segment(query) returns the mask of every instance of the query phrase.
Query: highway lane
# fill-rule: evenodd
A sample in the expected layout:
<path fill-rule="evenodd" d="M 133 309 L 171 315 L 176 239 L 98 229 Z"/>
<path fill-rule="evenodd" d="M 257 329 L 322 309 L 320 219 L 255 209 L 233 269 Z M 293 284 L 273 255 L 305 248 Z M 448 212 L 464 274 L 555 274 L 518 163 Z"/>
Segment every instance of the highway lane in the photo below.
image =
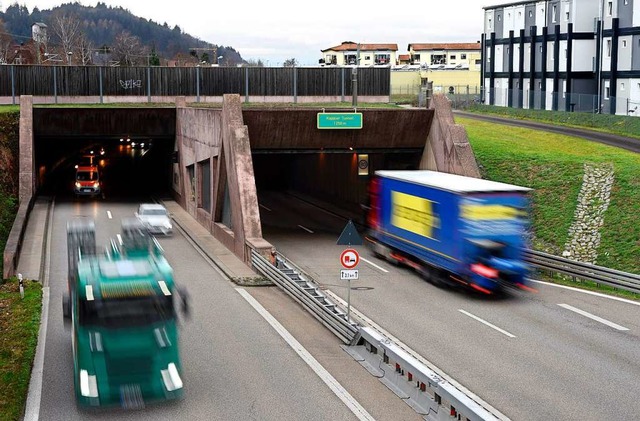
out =
<path fill-rule="evenodd" d="M 178 233 L 174 237 L 161 240 L 176 276 L 190 291 L 192 306 L 192 319 L 182 322 L 181 340 L 185 385 L 185 398 L 180 402 L 149 407 L 143 412 L 101 411 L 83 411 L 76 408 L 73 392 L 71 346 L 70 332 L 63 328 L 61 301 L 63 292 L 66 288 L 66 272 L 67 268 L 65 230 L 67 220 L 80 215 L 95 218 L 98 244 L 102 245 L 119 231 L 120 217 L 133 215 L 135 203 L 82 202 L 57 202 L 54 209 L 50 263 L 50 301 L 44 361 L 42 399 L 39 414 L 41 420 L 65 420 L 97 418 L 138 419 L 272 419 L 358 419 L 348 408 L 247 301 L 232 283 L 225 279 Z M 354 362 L 353 368 L 361 370 Z"/>
<path fill-rule="evenodd" d="M 358 247 L 363 257 L 376 266 L 364 261 L 359 264 L 360 280 L 352 281 L 351 304 L 449 375 L 513 419 L 539 420 L 558 419 L 568 420 L 627 419 L 640 412 L 640 402 L 636 399 L 635 386 L 640 375 L 640 351 L 637 347 L 640 309 L 636 304 L 543 284 L 535 284 L 540 293 L 498 298 L 485 297 L 456 290 L 437 288 L 418 277 L 413 271 L 379 260 L 363 247 Z M 346 284 L 339 279 L 339 255 L 343 248 L 335 244 L 346 221 L 287 195 L 263 192 L 260 198 L 264 237 L 324 286 L 346 300 Z"/>

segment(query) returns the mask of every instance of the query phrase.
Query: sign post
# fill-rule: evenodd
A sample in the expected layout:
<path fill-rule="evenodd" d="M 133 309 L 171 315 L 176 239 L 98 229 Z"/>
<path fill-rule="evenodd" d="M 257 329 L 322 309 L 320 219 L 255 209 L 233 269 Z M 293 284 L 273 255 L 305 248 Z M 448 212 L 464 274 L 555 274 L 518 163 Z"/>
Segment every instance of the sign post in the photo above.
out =
<path fill-rule="evenodd" d="M 341 279 L 345 279 L 348 281 L 347 308 L 347 321 L 350 321 L 350 302 L 351 280 L 354 279 L 358 279 L 358 272 L 355 268 L 359 262 L 359 256 L 358 252 L 354 249 L 349 248 L 344 250 L 341 254 L 340 259 L 342 266 L 347 270 L 341 270 Z"/>
<path fill-rule="evenodd" d="M 362 245 L 363 241 L 358 233 L 356 227 L 350 219 L 342 232 L 337 242 L 337 245 L 345 245 L 349 247 L 341 253 L 340 260 L 341 264 L 345 269 L 341 270 L 341 280 L 348 280 L 347 309 L 347 320 L 350 324 L 350 302 L 351 280 L 358 279 L 358 271 L 356 268 L 360 259 L 358 252 L 350 246 L 354 245 Z"/>

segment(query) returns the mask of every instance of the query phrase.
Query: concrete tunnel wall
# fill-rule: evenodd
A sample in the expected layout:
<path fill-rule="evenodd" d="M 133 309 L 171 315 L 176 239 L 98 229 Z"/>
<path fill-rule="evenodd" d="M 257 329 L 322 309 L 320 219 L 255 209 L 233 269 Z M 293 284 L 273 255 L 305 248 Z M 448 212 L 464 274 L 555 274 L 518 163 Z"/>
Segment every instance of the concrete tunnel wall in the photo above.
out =
<path fill-rule="evenodd" d="M 242 110 L 239 95 L 224 95 L 222 110 L 186 108 L 184 102 L 178 102 L 176 125 L 176 149 L 179 153 L 180 162 L 174 165 L 174 193 L 178 202 L 218 239 L 245 261 L 250 261 L 250 248 L 270 257 L 273 246 L 262 238 L 252 151 L 263 150 L 292 152 L 324 148 L 344 149 L 351 147 L 372 152 L 374 165 L 381 165 L 380 154 L 389 149 L 417 149 L 422 151 L 417 161 L 419 169 L 427 169 L 479 177 L 479 171 L 463 127 L 454 124 L 451 109 L 445 97 L 435 98 L 430 109 L 400 110 L 362 110 L 364 125 L 363 130 L 321 130 L 316 127 L 316 115 L 320 110 L 310 109 Z M 325 165 L 321 153 L 299 156 L 293 169 L 295 176 L 294 186 L 357 204 L 366 192 L 366 179 L 357 176 L 356 153 L 345 153 Z M 204 209 L 198 196 L 202 182 L 197 163 L 210 162 L 211 210 Z M 226 196 L 231 210 L 230 226 L 222 222 Z M 190 167 L 195 169 L 191 178 Z M 225 197 L 225 185 L 229 191 Z"/>
<path fill-rule="evenodd" d="M 429 109 L 397 110 L 362 109 L 364 125 L 363 130 L 318 130 L 315 123 L 318 109 L 242 110 L 240 96 L 233 94 L 224 96 L 222 109 L 202 109 L 187 107 L 185 97 L 176 99 L 175 119 L 176 149 L 179 154 L 179 162 L 173 165 L 173 193 L 177 201 L 221 242 L 245 261 L 250 261 L 250 249 L 257 250 L 266 257 L 271 257 L 273 248 L 262 236 L 252 155 L 252 150 L 270 149 L 349 148 L 371 152 L 370 162 L 375 166 L 385 149 L 423 149 L 419 168 L 479 177 L 479 171 L 464 128 L 454 123 L 453 114 L 445 96 L 435 95 Z M 3 253 L 5 279 L 14 275 L 33 197 L 37 193 L 34 145 L 33 98 L 23 95 L 20 99 L 19 181 L 20 208 Z M 354 154 L 346 154 L 323 168 L 322 159 L 312 155 L 301 158 L 294 169 L 299 177 L 297 188 L 333 195 L 351 202 L 361 200 L 366 183 L 351 172 Z M 83 126 L 89 131 L 98 122 L 119 131 L 123 129 L 111 111 L 101 117 L 92 117 L 90 110 Z M 199 196 L 203 176 L 197 163 L 209 162 L 210 209 L 205 209 Z M 57 135 L 64 135 L 75 126 L 77 135 L 87 135 L 66 118 L 60 118 L 64 109 L 49 109 L 51 119 L 61 123 L 62 131 Z M 156 122 L 150 125 L 167 135 L 166 122 L 173 122 L 173 118 L 164 118 L 147 109 L 145 115 Z M 223 224 L 225 204 L 230 211 L 230 220 Z M 188 173 L 192 165 L 194 178 Z M 132 112 L 119 110 L 126 115 Z"/>

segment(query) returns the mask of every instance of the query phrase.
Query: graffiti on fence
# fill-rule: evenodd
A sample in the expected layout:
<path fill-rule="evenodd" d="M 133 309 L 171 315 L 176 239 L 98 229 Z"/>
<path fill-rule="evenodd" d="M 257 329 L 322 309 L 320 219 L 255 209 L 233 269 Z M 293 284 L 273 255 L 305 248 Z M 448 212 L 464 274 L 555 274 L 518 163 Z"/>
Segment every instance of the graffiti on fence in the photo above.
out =
<path fill-rule="evenodd" d="M 134 80 L 130 79 L 132 80 L 128 80 L 122 81 L 124 80 L 119 80 L 120 86 L 125 89 L 128 89 L 141 88 L 142 86 L 141 80 Z"/>

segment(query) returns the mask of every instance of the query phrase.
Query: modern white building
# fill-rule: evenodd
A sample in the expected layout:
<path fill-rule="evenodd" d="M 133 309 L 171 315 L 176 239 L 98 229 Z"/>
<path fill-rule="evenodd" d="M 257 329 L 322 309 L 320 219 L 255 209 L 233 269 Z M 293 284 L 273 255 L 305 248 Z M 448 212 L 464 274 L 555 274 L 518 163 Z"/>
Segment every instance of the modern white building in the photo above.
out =
<path fill-rule="evenodd" d="M 547 0 L 543 1 L 518 1 L 484 8 L 484 32 L 482 38 L 482 85 L 485 92 L 484 100 L 486 104 L 524 108 L 575 111 L 589 111 L 625 115 L 640 115 L 640 0 Z"/>

